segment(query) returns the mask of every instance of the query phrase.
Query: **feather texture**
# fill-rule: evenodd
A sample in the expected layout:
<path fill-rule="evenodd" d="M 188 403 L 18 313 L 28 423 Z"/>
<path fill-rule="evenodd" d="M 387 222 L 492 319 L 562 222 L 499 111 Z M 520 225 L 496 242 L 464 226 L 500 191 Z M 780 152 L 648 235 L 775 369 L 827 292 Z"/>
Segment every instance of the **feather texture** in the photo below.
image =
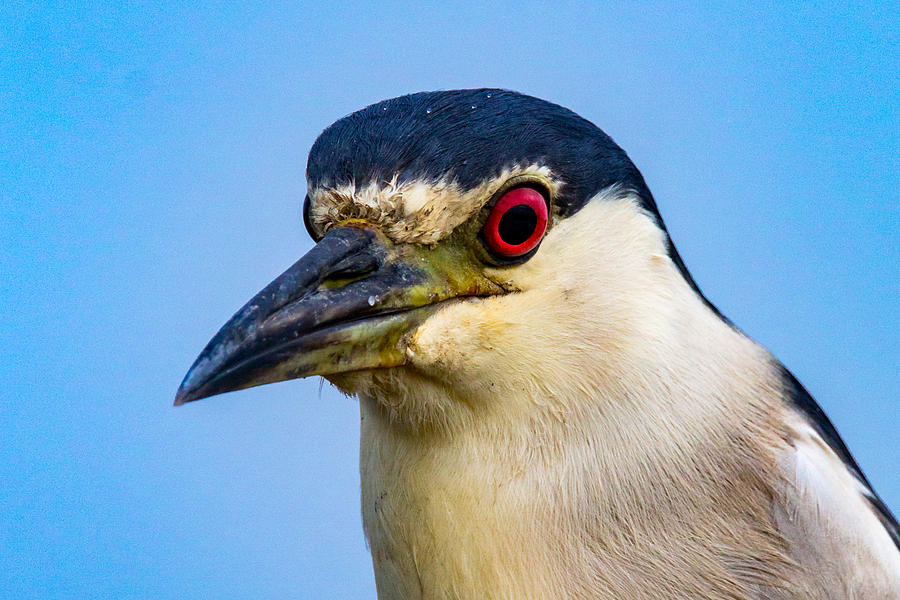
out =
<path fill-rule="evenodd" d="M 362 426 L 361 468 L 364 525 L 370 543 L 380 598 L 675 598 L 708 599 L 893 598 L 899 576 L 893 570 L 898 556 L 843 462 L 822 442 L 816 455 L 814 429 L 799 425 L 780 366 L 770 354 L 712 312 L 684 279 L 666 252 L 664 233 L 630 194 L 612 189 L 554 227 L 537 256 L 520 266 L 492 272 L 498 283 L 521 290 L 518 294 L 452 303 L 425 322 L 410 343 L 411 365 L 397 369 L 345 374 L 334 379 L 341 389 L 361 396 Z M 818 521 L 822 506 L 807 499 L 833 495 L 828 520 Z M 811 534 L 818 523 L 828 523 L 829 544 Z M 844 559 L 811 554 L 810 543 L 822 553 L 846 553 Z"/>

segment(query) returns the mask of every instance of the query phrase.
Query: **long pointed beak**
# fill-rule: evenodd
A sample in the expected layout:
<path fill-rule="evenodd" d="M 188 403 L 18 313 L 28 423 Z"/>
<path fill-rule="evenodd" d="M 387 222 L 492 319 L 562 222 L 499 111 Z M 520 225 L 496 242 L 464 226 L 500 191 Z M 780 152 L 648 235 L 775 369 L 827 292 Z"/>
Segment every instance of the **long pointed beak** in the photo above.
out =
<path fill-rule="evenodd" d="M 446 250 L 392 244 L 374 229 L 361 223 L 334 228 L 308 253 L 255 296 L 226 323 L 201 352 L 178 389 L 175 400 L 176 405 L 235 390 L 312 375 L 326 375 L 362 369 L 398 366 L 406 361 L 406 344 L 413 331 L 443 302 L 455 298 L 497 294 L 504 291 L 474 269 L 457 268 L 466 262 Z"/>

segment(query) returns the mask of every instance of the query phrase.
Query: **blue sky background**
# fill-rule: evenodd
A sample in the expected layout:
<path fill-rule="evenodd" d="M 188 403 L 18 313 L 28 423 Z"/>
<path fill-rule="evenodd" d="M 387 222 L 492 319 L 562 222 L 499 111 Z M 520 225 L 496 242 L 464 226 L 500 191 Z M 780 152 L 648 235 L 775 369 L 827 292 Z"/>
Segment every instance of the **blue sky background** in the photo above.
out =
<path fill-rule="evenodd" d="M 713 303 L 786 363 L 822 403 L 888 505 L 899 511 L 900 351 L 900 196 L 898 192 L 898 3 L 723 4 L 713 12 L 692 3 L 495 3 L 455 7 L 397 3 L 266 4 L 189 8 L 180 3 L 92 3 L 95 8 L 12 1 L 0 7 L 0 598 L 374 598 L 374 582 L 358 516 L 358 406 L 315 378 L 259 388 L 173 409 L 173 392 L 200 349 L 234 311 L 310 247 L 300 219 L 306 155 L 317 134 L 337 118 L 380 99 L 422 90 L 486 86 L 511 88 L 559 102 L 597 123 L 623 146 L 642 170 L 688 266 Z"/>

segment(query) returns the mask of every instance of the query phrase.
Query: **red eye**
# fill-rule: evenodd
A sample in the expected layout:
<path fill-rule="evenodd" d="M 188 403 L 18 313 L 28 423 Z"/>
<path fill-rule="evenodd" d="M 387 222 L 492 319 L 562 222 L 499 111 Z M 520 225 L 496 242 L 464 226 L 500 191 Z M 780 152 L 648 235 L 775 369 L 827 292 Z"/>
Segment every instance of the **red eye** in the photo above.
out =
<path fill-rule="evenodd" d="M 532 187 L 518 187 L 506 192 L 495 204 L 482 230 L 483 239 L 489 250 L 502 257 L 511 258 L 525 255 L 536 247 L 545 233 L 548 219 L 548 207 L 544 196 Z"/>

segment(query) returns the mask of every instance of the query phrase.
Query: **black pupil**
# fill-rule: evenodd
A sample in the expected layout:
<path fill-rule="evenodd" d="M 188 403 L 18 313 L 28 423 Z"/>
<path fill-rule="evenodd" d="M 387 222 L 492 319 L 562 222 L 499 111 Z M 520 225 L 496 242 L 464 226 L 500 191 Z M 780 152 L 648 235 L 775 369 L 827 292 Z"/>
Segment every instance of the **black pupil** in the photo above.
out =
<path fill-rule="evenodd" d="M 532 207 L 524 204 L 520 204 L 512 207 L 505 212 L 501 218 L 498 225 L 498 233 L 501 240 L 508 244 L 513 246 L 522 244 L 530 238 L 534 232 L 538 222 L 537 215 Z"/>

